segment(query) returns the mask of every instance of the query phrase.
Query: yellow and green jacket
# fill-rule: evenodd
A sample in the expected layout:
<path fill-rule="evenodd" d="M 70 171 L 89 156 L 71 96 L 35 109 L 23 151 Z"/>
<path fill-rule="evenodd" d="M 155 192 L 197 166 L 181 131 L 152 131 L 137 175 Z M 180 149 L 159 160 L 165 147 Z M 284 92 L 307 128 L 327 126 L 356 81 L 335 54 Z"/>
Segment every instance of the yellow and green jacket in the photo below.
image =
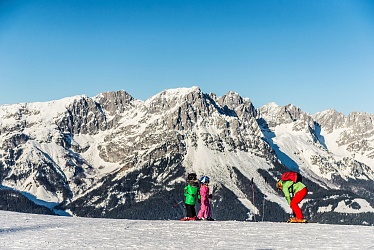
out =
<path fill-rule="evenodd" d="M 282 190 L 289 205 L 291 201 L 291 193 L 292 195 L 292 196 L 301 190 L 306 187 L 302 182 L 300 182 L 294 183 L 293 181 L 289 180 L 285 181 L 282 181 Z"/>

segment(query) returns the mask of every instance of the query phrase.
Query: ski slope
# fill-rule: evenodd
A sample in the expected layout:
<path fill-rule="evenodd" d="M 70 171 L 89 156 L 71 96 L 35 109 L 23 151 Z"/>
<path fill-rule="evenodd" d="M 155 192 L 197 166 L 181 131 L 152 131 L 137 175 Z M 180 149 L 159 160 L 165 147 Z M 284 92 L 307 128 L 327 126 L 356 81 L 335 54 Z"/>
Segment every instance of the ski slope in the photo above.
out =
<path fill-rule="evenodd" d="M 177 221 L 118 220 L 114 219 L 105 219 L 51 216 L 0 211 L 0 249 L 4 250 L 11 249 L 109 249 L 239 249 L 358 249 L 374 249 L 374 228 L 367 226 L 352 226 L 317 224 L 295 224 L 264 222 L 214 221 L 191 221 L 187 222 Z"/>

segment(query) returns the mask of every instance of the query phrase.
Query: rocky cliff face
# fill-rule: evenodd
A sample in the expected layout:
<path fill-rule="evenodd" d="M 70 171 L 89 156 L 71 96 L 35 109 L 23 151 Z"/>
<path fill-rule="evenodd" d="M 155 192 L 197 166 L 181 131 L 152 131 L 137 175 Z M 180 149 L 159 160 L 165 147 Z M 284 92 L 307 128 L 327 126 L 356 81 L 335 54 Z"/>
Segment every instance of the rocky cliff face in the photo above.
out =
<path fill-rule="evenodd" d="M 51 102 L 0 106 L 0 180 L 4 189 L 17 190 L 32 200 L 51 208 L 69 211 L 80 216 L 151 219 L 170 219 L 184 216 L 182 204 L 173 206 L 183 199 L 184 180 L 188 172 L 195 172 L 199 175 L 209 175 L 212 181 L 211 190 L 215 195 L 212 201 L 215 218 L 245 220 L 250 214 L 266 220 L 282 221 L 290 210 L 284 199 L 274 190 L 275 182 L 283 171 L 293 169 L 301 172 L 311 192 L 310 199 L 304 206 L 311 219 L 317 218 L 321 221 L 332 221 L 321 216 L 321 211 L 338 221 L 344 215 L 340 212 L 342 200 L 354 216 L 349 216 L 349 223 L 355 223 L 358 217 L 374 212 L 373 183 L 374 178 L 373 167 L 373 116 L 365 113 L 352 113 L 347 117 L 333 110 L 325 111 L 312 116 L 292 104 L 282 107 L 272 103 L 256 109 L 249 99 L 231 91 L 220 98 L 213 94 L 205 94 L 197 87 L 166 90 L 145 101 L 136 100 L 124 91 L 102 93 L 93 98 L 78 96 Z"/>
<path fill-rule="evenodd" d="M 329 111 L 318 113 L 314 116 L 315 120 L 330 134 L 336 131 L 341 130 L 341 131 L 336 139 L 336 143 L 337 143 L 339 147 L 342 147 L 352 153 L 352 156 L 359 154 L 369 158 L 373 159 L 374 153 L 373 143 L 374 133 L 374 117 L 372 114 L 357 112 L 353 112 L 346 117 L 342 114 L 334 110 L 329 110 Z"/>

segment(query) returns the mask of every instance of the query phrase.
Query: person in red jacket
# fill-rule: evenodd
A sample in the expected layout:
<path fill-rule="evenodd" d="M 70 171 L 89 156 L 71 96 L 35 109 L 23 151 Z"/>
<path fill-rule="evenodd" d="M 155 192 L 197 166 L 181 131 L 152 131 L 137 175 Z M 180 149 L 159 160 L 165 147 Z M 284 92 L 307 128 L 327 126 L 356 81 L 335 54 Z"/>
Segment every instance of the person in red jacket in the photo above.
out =
<path fill-rule="evenodd" d="M 289 180 L 283 181 L 281 180 L 277 182 L 277 188 L 283 192 L 287 201 L 291 208 L 295 216 L 295 217 L 289 219 L 287 222 L 300 223 L 302 223 L 307 222 L 306 221 L 298 204 L 304 199 L 308 192 L 308 191 L 305 185 L 300 181 L 299 181 L 295 183 L 291 180 Z M 291 195 L 293 195 L 293 198 L 291 198 Z"/>
<path fill-rule="evenodd" d="M 209 178 L 208 176 L 204 176 L 200 178 L 200 184 L 201 182 L 200 191 L 201 203 L 199 212 L 198 213 L 198 218 L 201 220 L 215 220 L 211 218 L 211 208 L 209 200 L 212 196 L 213 195 L 209 194 Z"/>

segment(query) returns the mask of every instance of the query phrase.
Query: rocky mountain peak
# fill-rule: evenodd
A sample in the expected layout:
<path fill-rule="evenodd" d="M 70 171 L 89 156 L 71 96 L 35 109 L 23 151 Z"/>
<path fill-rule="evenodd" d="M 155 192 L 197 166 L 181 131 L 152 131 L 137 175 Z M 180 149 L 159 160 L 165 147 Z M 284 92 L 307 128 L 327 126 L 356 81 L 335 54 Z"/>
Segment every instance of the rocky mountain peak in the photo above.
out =
<path fill-rule="evenodd" d="M 257 117 L 265 120 L 270 127 L 274 127 L 281 124 L 286 124 L 295 123 L 294 129 L 297 130 L 304 129 L 305 126 L 310 127 L 314 130 L 314 125 L 313 120 L 309 114 L 303 111 L 298 107 L 294 105 L 290 104 L 284 106 L 280 106 L 273 102 L 268 104 L 261 107 L 257 110 Z"/>
<path fill-rule="evenodd" d="M 240 105 L 244 104 L 243 103 L 243 99 L 238 93 L 231 91 L 229 91 L 229 92 L 218 99 L 217 101 L 222 107 L 227 106 L 228 109 L 234 109 Z"/>
<path fill-rule="evenodd" d="M 118 91 L 106 92 L 104 92 L 92 99 L 99 104 L 100 104 L 101 108 L 107 112 L 108 112 L 108 114 L 112 116 L 116 114 L 121 113 L 132 108 L 134 99 L 131 95 L 126 92 L 122 90 Z"/>
<path fill-rule="evenodd" d="M 346 126 L 351 127 L 355 133 L 367 133 L 368 131 L 372 131 L 374 128 L 374 115 L 363 112 L 353 112 L 348 115 L 346 122 Z"/>
<path fill-rule="evenodd" d="M 346 124 L 346 117 L 341 113 L 333 109 L 330 109 L 325 111 L 316 113 L 313 117 L 318 124 L 322 127 L 329 133 L 332 133 L 334 130 L 342 128 L 347 125 Z"/>
<path fill-rule="evenodd" d="M 242 98 L 238 93 L 231 91 L 228 92 L 228 93 L 221 97 L 217 99 L 217 103 L 221 106 L 226 113 L 230 113 L 231 112 L 237 116 L 242 119 L 249 119 L 253 117 L 256 117 L 256 110 L 249 98 Z"/>

